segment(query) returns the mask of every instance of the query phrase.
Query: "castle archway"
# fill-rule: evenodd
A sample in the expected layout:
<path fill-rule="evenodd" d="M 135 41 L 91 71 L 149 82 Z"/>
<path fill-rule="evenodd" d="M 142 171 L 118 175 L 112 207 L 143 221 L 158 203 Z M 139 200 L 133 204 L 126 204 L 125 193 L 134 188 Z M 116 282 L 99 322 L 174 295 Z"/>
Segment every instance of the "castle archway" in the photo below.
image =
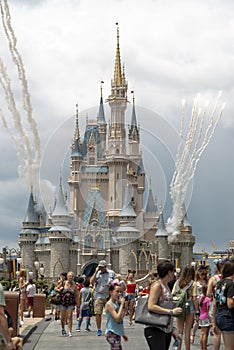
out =
<path fill-rule="evenodd" d="M 98 265 L 98 263 L 92 262 L 88 264 L 84 267 L 82 274 L 83 276 L 83 274 L 87 276 L 85 277 L 91 277 L 94 273 Z"/>

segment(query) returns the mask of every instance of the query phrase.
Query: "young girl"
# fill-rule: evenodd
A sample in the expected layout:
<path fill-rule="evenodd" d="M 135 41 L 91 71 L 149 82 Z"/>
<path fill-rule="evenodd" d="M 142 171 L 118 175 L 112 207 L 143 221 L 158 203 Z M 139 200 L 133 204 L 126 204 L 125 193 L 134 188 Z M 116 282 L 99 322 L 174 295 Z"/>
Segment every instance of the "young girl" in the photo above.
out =
<path fill-rule="evenodd" d="M 211 324 L 209 318 L 209 311 L 211 300 L 210 298 L 206 296 L 207 290 L 207 286 L 203 286 L 202 289 L 202 294 L 200 298 L 199 304 L 200 314 L 199 321 L 199 325 L 201 328 L 200 338 L 200 342 L 201 350 L 207 350 L 207 344 L 210 326 Z"/>
<path fill-rule="evenodd" d="M 92 297 L 92 288 L 90 288 L 90 283 L 89 279 L 86 279 L 84 282 L 84 287 L 80 289 L 79 299 L 80 311 L 77 328 L 76 330 L 79 331 L 81 330 L 81 325 L 84 317 L 85 319 L 86 317 L 86 322 L 85 331 L 90 331 L 89 327 L 90 323 L 90 319 L 89 302 Z"/>
<path fill-rule="evenodd" d="M 122 292 L 122 286 L 115 284 L 111 285 L 109 289 L 110 297 L 109 301 L 106 304 L 106 317 L 107 321 L 106 326 L 106 338 L 111 347 L 110 350 L 122 350 L 121 341 L 121 335 L 126 342 L 129 338 L 124 334 L 123 319 L 124 315 L 124 311 L 125 297 L 120 300 L 120 296 Z"/>

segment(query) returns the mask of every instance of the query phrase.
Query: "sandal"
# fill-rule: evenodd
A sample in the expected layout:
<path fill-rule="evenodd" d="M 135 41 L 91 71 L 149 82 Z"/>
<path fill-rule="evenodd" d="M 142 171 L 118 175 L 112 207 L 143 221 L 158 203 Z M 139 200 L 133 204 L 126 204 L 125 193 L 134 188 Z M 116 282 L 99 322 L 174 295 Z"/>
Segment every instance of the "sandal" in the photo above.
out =
<path fill-rule="evenodd" d="M 195 335 L 193 334 L 191 334 L 190 337 L 190 343 L 193 344 L 194 344 L 194 339 Z"/>

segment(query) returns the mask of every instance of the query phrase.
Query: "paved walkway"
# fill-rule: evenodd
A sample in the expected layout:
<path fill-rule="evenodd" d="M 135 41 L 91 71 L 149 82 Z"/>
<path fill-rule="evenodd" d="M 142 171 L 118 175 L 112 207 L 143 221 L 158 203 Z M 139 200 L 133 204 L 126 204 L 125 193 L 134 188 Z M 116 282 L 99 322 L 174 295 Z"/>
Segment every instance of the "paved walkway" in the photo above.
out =
<path fill-rule="evenodd" d="M 96 332 L 95 319 L 92 317 L 91 324 L 92 332 L 84 332 L 86 331 L 76 332 L 75 329 L 77 324 L 74 314 L 73 331 L 73 337 L 70 338 L 61 336 L 61 329 L 59 321 L 54 321 L 52 316 L 52 319 L 49 319 L 51 316 L 47 314 L 45 319 L 28 319 L 25 323 L 23 331 L 25 332 L 26 328 L 33 324 L 37 326 L 24 345 L 24 350 L 43 350 L 76 349 L 81 349 L 85 348 L 95 350 L 108 350 L 110 347 L 105 338 L 105 336 L 97 337 Z M 124 318 L 124 323 L 126 334 L 129 338 L 129 342 L 122 342 L 123 348 L 125 350 L 147 350 L 148 347 L 144 337 L 144 327 L 141 325 L 133 324 L 131 327 L 128 323 L 128 318 Z M 199 329 L 195 338 L 195 343 L 191 346 L 191 350 L 200 350 L 199 337 L 200 332 Z M 213 350 L 213 337 L 209 337 L 209 350 Z M 103 329 L 105 329 L 105 316 L 103 319 Z M 223 343 L 220 350 L 224 350 Z M 182 345 L 182 350 L 186 349 Z M 84 324 L 82 324 L 83 328 L 84 330 Z M 173 349 L 171 345 L 171 349 Z"/>

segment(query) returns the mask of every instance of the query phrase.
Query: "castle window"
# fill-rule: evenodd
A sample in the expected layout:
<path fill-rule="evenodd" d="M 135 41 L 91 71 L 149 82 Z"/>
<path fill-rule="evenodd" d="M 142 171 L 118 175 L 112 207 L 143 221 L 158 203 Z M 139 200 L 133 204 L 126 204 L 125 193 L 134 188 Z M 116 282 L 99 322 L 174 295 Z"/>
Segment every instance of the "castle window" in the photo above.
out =
<path fill-rule="evenodd" d="M 90 157 L 89 160 L 89 165 L 94 165 L 95 163 L 95 158 L 94 157 Z"/>
<path fill-rule="evenodd" d="M 119 154 L 119 149 L 116 149 L 116 153 Z"/>
<path fill-rule="evenodd" d="M 117 179 L 119 179 L 119 173 L 117 173 L 116 177 L 117 175 Z"/>

